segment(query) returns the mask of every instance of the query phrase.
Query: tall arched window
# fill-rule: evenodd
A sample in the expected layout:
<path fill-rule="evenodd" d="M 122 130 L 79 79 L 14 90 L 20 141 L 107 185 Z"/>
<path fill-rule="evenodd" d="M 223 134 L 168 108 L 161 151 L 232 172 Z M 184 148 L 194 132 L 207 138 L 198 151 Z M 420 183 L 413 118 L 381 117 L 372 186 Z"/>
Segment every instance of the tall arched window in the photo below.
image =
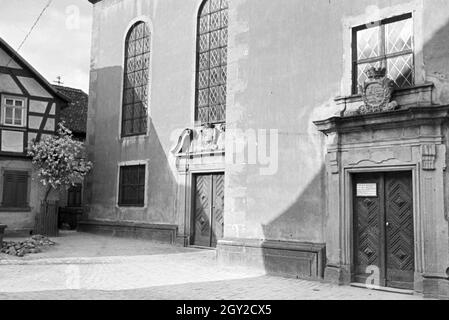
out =
<path fill-rule="evenodd" d="M 142 22 L 138 22 L 132 26 L 126 38 L 125 49 L 124 80 L 123 96 L 122 119 L 122 136 L 132 136 L 146 134 L 147 130 L 148 106 L 148 89 L 150 57 L 150 46 L 151 36 L 150 31 L 146 23 Z"/>
<path fill-rule="evenodd" d="M 226 115 L 226 91 L 227 69 L 227 51 L 228 29 L 228 0 L 206 0 L 201 6 L 198 17 L 197 61 L 196 100 L 195 120 L 201 124 L 210 123 L 221 123 L 225 121 Z"/>

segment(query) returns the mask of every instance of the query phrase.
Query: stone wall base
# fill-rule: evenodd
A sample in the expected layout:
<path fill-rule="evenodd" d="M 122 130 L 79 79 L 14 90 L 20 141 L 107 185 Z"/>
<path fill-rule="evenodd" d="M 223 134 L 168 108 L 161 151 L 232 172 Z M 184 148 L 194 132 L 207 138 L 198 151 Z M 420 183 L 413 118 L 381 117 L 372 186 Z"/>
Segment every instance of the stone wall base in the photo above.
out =
<path fill-rule="evenodd" d="M 300 242 L 261 240 L 237 239 L 226 239 L 218 241 L 217 251 L 217 255 L 219 263 L 227 265 L 233 265 L 261 269 L 265 270 L 267 274 L 305 279 L 322 279 L 324 274 L 325 245 Z"/>
<path fill-rule="evenodd" d="M 78 224 L 78 231 L 110 236 L 141 239 L 150 240 L 156 242 L 172 244 L 176 244 L 177 240 L 176 238 L 177 226 L 169 224 L 156 224 L 138 223 L 114 221 L 107 221 L 90 220 L 86 221 L 80 221 Z"/>
<path fill-rule="evenodd" d="M 324 276 L 325 281 L 331 283 L 341 285 L 349 285 L 351 282 L 351 277 L 350 266 L 339 266 L 327 265 L 325 269 Z"/>
<path fill-rule="evenodd" d="M 431 277 L 424 276 L 423 283 L 423 291 L 424 297 L 429 298 L 433 298 L 449 300 L 449 279 L 447 278 Z"/>

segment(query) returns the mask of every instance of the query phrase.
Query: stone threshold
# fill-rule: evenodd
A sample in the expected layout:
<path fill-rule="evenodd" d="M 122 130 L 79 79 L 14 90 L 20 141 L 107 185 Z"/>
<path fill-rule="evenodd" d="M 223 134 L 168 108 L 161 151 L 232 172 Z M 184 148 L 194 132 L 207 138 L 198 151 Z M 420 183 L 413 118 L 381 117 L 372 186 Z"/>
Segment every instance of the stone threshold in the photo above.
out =
<path fill-rule="evenodd" d="M 353 283 L 355 282 L 349 284 L 351 285 L 349 286 L 354 287 L 366 289 L 386 292 L 403 294 L 410 295 L 414 295 L 415 293 L 415 291 L 411 290 L 395 288 L 388 287 L 376 286 L 368 287 L 367 285 L 360 283 Z"/>

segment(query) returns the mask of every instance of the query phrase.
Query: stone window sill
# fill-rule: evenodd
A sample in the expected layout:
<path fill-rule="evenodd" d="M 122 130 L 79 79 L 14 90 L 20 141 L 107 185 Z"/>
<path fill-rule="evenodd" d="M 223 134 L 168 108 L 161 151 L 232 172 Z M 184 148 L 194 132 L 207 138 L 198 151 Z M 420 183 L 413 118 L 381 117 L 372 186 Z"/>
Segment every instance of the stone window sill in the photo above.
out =
<path fill-rule="evenodd" d="M 411 87 L 396 89 L 393 94 L 393 101 L 394 99 L 398 100 L 398 103 L 401 104 L 400 101 L 406 102 L 408 104 L 412 103 L 417 103 L 420 105 L 426 104 L 427 105 L 431 104 L 431 95 L 434 84 L 430 82 L 428 82 L 421 84 L 417 84 Z M 348 96 L 338 96 L 333 100 L 338 104 L 348 104 L 362 101 L 362 94 L 353 94 Z"/>

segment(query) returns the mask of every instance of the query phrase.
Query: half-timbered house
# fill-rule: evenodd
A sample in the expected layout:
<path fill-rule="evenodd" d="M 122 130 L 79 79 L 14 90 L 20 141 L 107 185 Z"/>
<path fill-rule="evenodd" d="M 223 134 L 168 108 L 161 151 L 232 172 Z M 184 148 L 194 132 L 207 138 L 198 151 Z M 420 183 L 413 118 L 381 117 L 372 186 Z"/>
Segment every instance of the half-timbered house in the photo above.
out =
<path fill-rule="evenodd" d="M 59 111 L 62 106 L 67 104 L 67 98 L 55 90 L 35 69 L 0 37 L 0 96 L 1 102 L 0 119 L 0 222 L 8 226 L 6 232 L 10 234 L 29 234 L 34 226 L 34 218 L 40 207 L 40 203 L 43 198 L 43 191 L 35 177 L 32 167 L 31 160 L 27 155 L 27 149 L 28 145 L 46 135 L 54 135 L 59 118 Z"/>

